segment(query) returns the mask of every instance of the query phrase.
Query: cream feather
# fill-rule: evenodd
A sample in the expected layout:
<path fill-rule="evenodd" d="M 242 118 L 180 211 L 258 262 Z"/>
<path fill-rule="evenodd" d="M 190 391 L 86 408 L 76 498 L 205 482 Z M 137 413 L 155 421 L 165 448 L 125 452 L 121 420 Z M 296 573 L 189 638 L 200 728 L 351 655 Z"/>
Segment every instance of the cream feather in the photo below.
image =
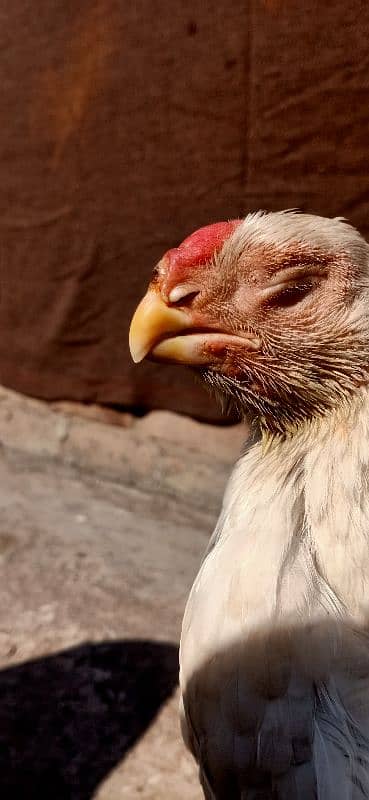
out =
<path fill-rule="evenodd" d="M 352 800 L 369 797 L 369 641 L 367 635 L 369 608 L 369 391 L 363 387 L 351 403 L 302 427 L 293 437 L 274 437 L 266 453 L 261 440 L 253 442 L 237 463 L 228 485 L 219 524 L 191 592 L 184 617 L 181 646 L 181 686 L 183 697 L 183 725 L 201 769 L 206 796 L 215 799 L 258 798 Z"/>

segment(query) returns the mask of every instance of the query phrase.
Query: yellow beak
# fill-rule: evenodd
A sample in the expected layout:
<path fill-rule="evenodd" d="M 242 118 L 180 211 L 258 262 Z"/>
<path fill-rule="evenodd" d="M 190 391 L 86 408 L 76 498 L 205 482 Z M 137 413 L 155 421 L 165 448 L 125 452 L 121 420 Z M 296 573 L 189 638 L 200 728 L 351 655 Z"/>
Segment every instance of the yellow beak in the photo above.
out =
<path fill-rule="evenodd" d="M 132 358 L 136 364 L 146 357 L 164 337 L 179 334 L 189 329 L 192 324 L 190 317 L 185 311 L 167 306 L 159 294 L 150 288 L 137 308 L 132 319 L 129 335 L 129 345 Z"/>

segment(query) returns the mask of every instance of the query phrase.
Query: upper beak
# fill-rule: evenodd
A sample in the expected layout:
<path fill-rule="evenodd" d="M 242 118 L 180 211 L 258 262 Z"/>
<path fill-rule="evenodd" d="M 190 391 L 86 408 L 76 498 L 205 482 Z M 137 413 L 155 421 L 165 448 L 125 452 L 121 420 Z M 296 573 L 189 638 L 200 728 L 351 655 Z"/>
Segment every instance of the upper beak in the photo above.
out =
<path fill-rule="evenodd" d="M 190 328 L 192 324 L 190 316 L 183 310 L 167 306 L 157 291 L 149 289 L 139 304 L 132 318 L 129 335 L 129 346 L 133 361 L 137 363 L 144 359 L 163 338 L 171 334 L 176 335 Z"/>

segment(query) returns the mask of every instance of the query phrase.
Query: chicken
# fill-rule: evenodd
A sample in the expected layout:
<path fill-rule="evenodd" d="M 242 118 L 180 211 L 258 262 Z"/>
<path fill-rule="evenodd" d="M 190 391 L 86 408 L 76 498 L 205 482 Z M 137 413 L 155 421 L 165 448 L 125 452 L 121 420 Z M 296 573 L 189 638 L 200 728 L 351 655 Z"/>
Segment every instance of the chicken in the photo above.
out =
<path fill-rule="evenodd" d="M 361 800 L 369 797 L 369 346 L 369 245 L 347 222 L 288 211 L 250 214 L 245 219 L 208 225 L 165 254 L 155 270 L 149 289 L 133 317 L 130 335 L 132 357 L 137 362 L 146 356 L 195 368 L 208 386 L 242 414 L 249 423 L 250 436 L 228 482 L 220 517 L 189 597 L 183 623 L 180 654 L 181 715 L 184 738 L 198 762 L 205 797 L 214 800 L 295 800 Z"/>

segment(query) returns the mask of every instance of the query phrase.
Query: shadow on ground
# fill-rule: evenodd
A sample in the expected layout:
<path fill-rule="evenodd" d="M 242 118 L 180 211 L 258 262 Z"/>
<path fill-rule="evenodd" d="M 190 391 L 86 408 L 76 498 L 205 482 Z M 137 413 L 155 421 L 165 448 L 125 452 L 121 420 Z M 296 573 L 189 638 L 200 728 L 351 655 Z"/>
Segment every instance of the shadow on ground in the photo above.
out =
<path fill-rule="evenodd" d="M 89 800 L 100 783 L 141 736 L 154 717 L 162 703 L 171 695 L 177 683 L 178 671 L 178 654 L 176 646 L 148 641 L 124 641 L 120 642 L 83 645 L 52 656 L 26 663 L 0 672 L 0 785 L 2 798 L 17 797 L 38 800 Z"/>

